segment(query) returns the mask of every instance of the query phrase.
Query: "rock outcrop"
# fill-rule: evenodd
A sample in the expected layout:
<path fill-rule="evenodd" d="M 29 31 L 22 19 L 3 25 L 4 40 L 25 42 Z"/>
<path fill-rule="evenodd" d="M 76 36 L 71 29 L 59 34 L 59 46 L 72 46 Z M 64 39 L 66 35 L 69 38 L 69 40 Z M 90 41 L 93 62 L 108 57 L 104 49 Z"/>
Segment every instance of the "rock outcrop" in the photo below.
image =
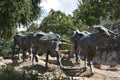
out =
<path fill-rule="evenodd" d="M 97 63 L 100 64 L 113 66 L 117 64 L 120 64 L 120 22 L 115 23 L 109 24 L 104 25 L 105 27 L 111 30 L 118 35 L 114 36 L 114 35 L 107 39 L 106 42 L 102 43 L 101 42 L 99 46 L 98 44 L 98 48 L 96 56 L 95 56 L 93 61 L 95 62 L 93 63 Z M 96 32 L 95 31 L 93 28 L 89 28 L 88 31 L 92 32 Z"/>

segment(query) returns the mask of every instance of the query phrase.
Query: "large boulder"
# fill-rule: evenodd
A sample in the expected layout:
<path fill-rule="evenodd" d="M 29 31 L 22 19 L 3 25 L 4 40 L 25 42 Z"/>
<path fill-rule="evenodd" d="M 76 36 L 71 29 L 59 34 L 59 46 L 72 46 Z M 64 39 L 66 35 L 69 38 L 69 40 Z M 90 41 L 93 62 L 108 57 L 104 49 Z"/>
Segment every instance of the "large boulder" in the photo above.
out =
<path fill-rule="evenodd" d="M 115 51 L 108 52 L 104 51 L 104 52 L 96 54 L 96 55 L 93 60 L 94 63 L 105 65 L 116 66 L 114 65 L 120 64 L 120 57 L 119 59 L 120 54 L 120 53 L 119 53 Z"/>
<path fill-rule="evenodd" d="M 100 45 L 98 45 L 97 53 L 96 56 L 95 56 L 93 61 L 95 62 L 93 63 L 97 63 L 100 64 L 114 66 L 112 65 L 120 64 L 120 22 L 115 22 L 117 23 L 105 24 L 104 26 L 109 29 L 113 31 L 113 32 L 118 34 L 119 35 L 115 36 L 114 35 L 107 39 L 105 43 L 103 44 L 104 43 L 100 43 Z M 87 30 L 92 33 L 96 31 L 91 27 Z"/>

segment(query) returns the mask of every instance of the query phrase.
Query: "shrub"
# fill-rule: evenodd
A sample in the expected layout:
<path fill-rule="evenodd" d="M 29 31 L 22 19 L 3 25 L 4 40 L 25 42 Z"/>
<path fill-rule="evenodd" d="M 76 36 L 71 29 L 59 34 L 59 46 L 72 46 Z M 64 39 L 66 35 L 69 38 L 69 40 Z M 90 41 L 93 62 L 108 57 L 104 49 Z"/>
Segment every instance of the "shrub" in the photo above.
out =
<path fill-rule="evenodd" d="M 20 71 L 22 72 L 17 71 L 12 67 L 8 66 L 10 67 L 2 68 L 0 70 L 0 80 L 38 80 L 38 73 L 36 73 L 38 72 L 34 73 L 31 71 Z"/>
<path fill-rule="evenodd" d="M 0 54 L 1 56 L 6 55 L 7 55 L 11 52 L 11 48 L 12 42 L 11 40 L 7 41 L 2 39 L 0 39 L 0 45 L 2 48 L 2 50 L 0 50 Z"/>
<path fill-rule="evenodd" d="M 0 71 L 0 80 L 20 80 L 20 76 L 18 76 L 22 74 L 16 71 L 15 70 L 15 69 L 11 67 L 7 67 L 5 68 L 1 68 Z"/>

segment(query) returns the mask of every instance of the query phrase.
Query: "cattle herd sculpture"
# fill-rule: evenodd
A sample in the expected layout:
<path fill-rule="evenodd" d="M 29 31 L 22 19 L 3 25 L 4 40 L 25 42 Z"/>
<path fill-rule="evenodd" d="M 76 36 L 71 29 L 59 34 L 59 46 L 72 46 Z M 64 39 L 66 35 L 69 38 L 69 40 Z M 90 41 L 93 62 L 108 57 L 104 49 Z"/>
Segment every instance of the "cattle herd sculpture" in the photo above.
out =
<path fill-rule="evenodd" d="M 61 69 L 62 67 L 63 69 L 62 61 L 61 63 L 60 51 L 61 45 L 69 41 L 63 40 L 60 36 L 60 35 L 50 32 L 49 33 L 45 33 L 41 31 L 40 32 L 30 33 L 29 33 L 25 35 L 21 34 L 22 33 L 17 33 L 14 37 L 14 43 L 13 48 L 17 47 L 18 49 L 23 51 L 23 62 L 24 60 L 24 56 L 26 51 L 28 51 L 31 56 L 32 54 L 31 58 L 34 65 L 34 60 L 38 61 L 37 57 L 36 56 L 37 54 L 42 55 L 44 53 L 46 53 L 46 62 L 45 67 L 48 67 L 48 59 L 49 59 L 48 55 L 55 56 L 57 57 L 57 61 Z M 71 37 L 71 42 L 73 45 L 73 54 L 75 54 L 76 58 L 76 62 L 79 62 L 80 60 L 80 55 L 78 54 L 82 54 L 83 55 L 85 59 L 84 68 L 85 70 L 87 67 L 87 62 L 88 62 L 90 69 L 90 73 L 93 74 L 94 74 L 94 72 L 92 64 L 93 57 L 94 57 L 96 53 L 96 49 L 97 45 L 99 45 L 100 42 L 104 42 L 107 38 L 111 36 L 111 34 L 117 35 L 115 33 L 108 29 L 103 26 L 94 26 L 93 28 L 97 31 L 93 33 L 87 32 L 89 31 L 84 31 L 80 32 L 79 30 L 75 30 L 73 31 L 73 35 Z"/>

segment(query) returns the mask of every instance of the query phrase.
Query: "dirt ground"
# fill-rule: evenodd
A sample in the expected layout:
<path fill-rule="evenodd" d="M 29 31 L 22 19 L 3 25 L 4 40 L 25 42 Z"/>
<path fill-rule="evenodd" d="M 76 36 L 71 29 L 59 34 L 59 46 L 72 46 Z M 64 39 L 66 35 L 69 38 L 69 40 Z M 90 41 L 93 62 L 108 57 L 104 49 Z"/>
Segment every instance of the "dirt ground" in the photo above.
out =
<path fill-rule="evenodd" d="M 40 75 L 43 75 L 49 77 L 49 79 L 52 78 L 60 78 L 62 80 L 120 80 L 120 65 L 117 65 L 113 67 L 111 67 L 104 65 L 94 65 L 94 68 L 95 74 L 91 76 L 89 76 L 89 67 L 86 72 L 85 70 L 84 73 L 82 69 L 83 65 L 83 61 L 82 60 L 80 64 L 76 64 L 75 61 L 75 59 L 73 58 L 69 59 L 71 60 L 69 61 L 62 60 L 62 63 L 64 67 L 64 69 L 60 69 L 58 65 L 57 64 L 56 58 L 54 57 L 50 57 L 49 55 L 49 68 L 46 69 L 45 66 L 45 57 L 44 55 L 40 57 L 39 56 L 39 60 L 38 64 L 36 61 L 34 65 L 32 65 L 32 62 L 30 60 L 26 59 L 25 62 L 18 60 L 12 61 L 14 60 L 8 59 L 1 59 L 0 62 L 1 65 L 4 64 L 8 66 L 10 65 L 11 66 L 17 69 L 18 70 L 33 70 L 39 72 Z"/>

